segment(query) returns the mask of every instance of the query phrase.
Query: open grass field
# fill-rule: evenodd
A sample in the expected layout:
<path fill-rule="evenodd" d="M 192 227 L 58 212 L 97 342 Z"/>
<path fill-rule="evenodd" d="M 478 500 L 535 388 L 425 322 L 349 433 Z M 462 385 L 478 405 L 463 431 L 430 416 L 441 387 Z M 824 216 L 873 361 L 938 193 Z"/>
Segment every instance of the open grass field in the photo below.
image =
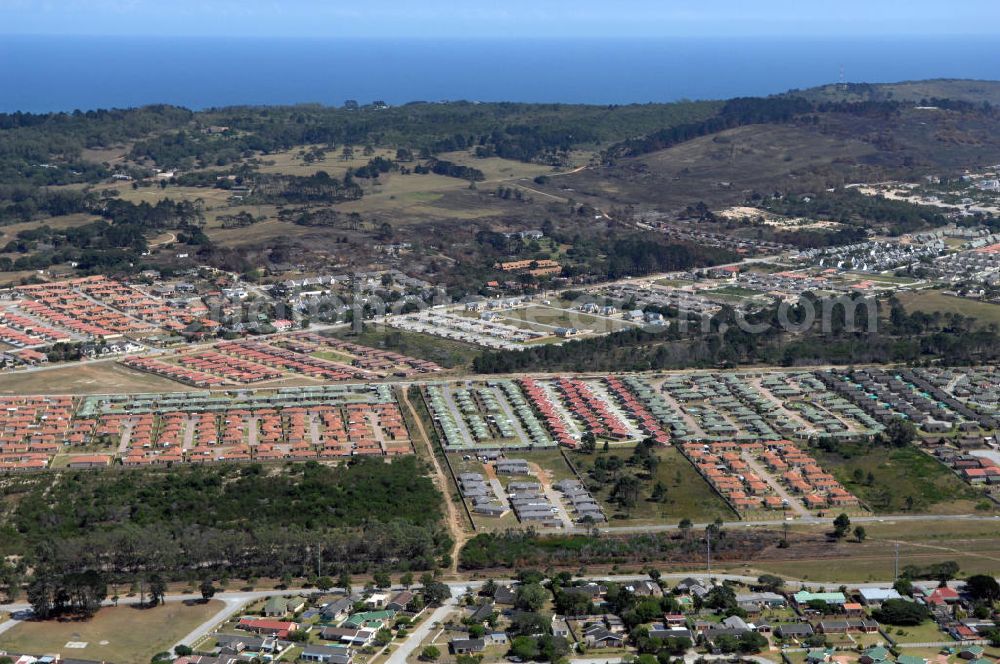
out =
<path fill-rule="evenodd" d="M 554 327 L 572 327 L 589 330 L 602 334 L 623 330 L 636 326 L 623 320 L 592 315 L 572 310 L 543 305 L 536 305 L 502 313 L 505 323 L 514 324 L 518 322 L 540 324 L 542 330 L 550 330 Z"/>
<path fill-rule="evenodd" d="M 38 276 L 37 270 L 22 270 L 20 271 L 0 272 L 0 287 L 9 287 L 23 283 Z M 76 270 L 67 265 L 61 265 L 59 266 L 53 266 L 46 271 L 46 276 L 51 280 L 57 280 L 76 276 Z"/>
<path fill-rule="evenodd" d="M 857 583 L 884 581 L 894 577 L 894 546 L 887 543 L 876 551 L 866 546 L 864 553 L 851 556 L 792 560 L 754 560 L 741 565 L 720 565 L 719 570 L 724 569 L 735 572 L 742 569 L 742 573 L 770 573 L 790 578 L 816 582 Z M 960 553 L 930 552 L 907 550 L 900 548 L 900 566 L 908 564 L 928 565 L 952 559 L 960 565 L 961 575 L 984 574 L 996 574 L 999 559 L 992 559 Z M 1000 555 L 1000 547 L 990 555 Z"/>
<path fill-rule="evenodd" d="M 222 602 L 213 601 L 206 604 L 174 602 L 150 609 L 140 609 L 129 606 L 102 609 L 94 618 L 86 622 L 23 622 L 0 636 L 0 649 L 15 653 L 48 654 L 59 654 L 64 657 L 113 662 L 117 664 L 146 664 L 154 654 L 166 650 L 196 627 L 222 608 Z M 86 643 L 86 647 L 68 649 L 66 645 L 71 642 Z"/>
<path fill-rule="evenodd" d="M 0 244 L 6 244 L 15 238 L 20 231 L 37 229 L 42 226 L 47 226 L 54 229 L 64 229 L 82 225 L 100 220 L 97 216 L 81 213 L 51 217 L 43 220 L 25 222 L 0 226 Z"/>
<path fill-rule="evenodd" d="M 968 317 L 976 318 L 982 326 L 992 323 L 1000 325 L 1000 305 L 946 295 L 939 291 L 924 290 L 917 292 L 901 293 L 898 297 L 908 312 L 919 311 L 930 313 L 958 313 Z"/>
<path fill-rule="evenodd" d="M 265 221 L 261 221 L 244 228 L 222 228 L 217 226 L 206 231 L 207 235 L 215 242 L 225 247 L 236 247 L 246 245 L 254 245 L 271 240 L 285 240 L 295 238 L 302 238 L 316 235 L 323 232 L 323 229 L 310 228 L 280 221 L 271 218 Z"/>
<path fill-rule="evenodd" d="M 727 567 L 733 569 L 762 571 L 811 581 L 844 583 L 879 581 L 894 578 L 896 546 L 899 545 L 899 569 L 909 565 L 924 566 L 945 561 L 956 561 L 960 568 L 959 577 L 980 573 L 995 574 L 1000 567 L 1000 530 L 994 521 L 964 521 L 946 518 L 918 522 L 894 521 L 887 516 L 884 521 L 864 523 L 868 538 L 860 544 L 852 539 L 837 541 L 826 540 L 825 533 L 830 528 L 796 524 L 789 528 L 792 547 L 768 551 L 761 559 Z"/>
<path fill-rule="evenodd" d="M 389 159 L 395 159 L 395 151 L 387 149 L 376 149 L 374 155 L 368 156 L 363 155 L 363 146 L 354 146 L 354 154 L 352 158 L 346 160 L 342 158 L 343 145 L 334 151 L 328 152 L 324 160 L 307 163 L 301 156 L 306 152 L 323 146 L 317 145 L 311 145 L 265 155 L 258 157 L 264 163 L 259 169 L 261 173 L 282 174 L 300 176 L 310 176 L 319 171 L 324 171 L 334 177 L 342 178 L 348 169 L 354 170 L 365 165 L 372 159 L 377 156 Z"/>
<path fill-rule="evenodd" d="M 736 516 L 728 506 L 695 470 L 693 466 L 673 447 L 657 449 L 660 461 L 653 478 L 643 478 L 642 498 L 637 505 L 627 512 L 611 501 L 613 482 L 607 482 L 595 495 L 605 509 L 612 525 L 655 523 L 676 523 L 685 517 L 697 522 L 713 521 L 717 516 L 729 521 Z M 592 454 L 573 452 L 568 456 L 583 476 L 592 467 L 600 455 L 616 455 L 626 460 L 632 453 L 632 446 L 613 447 L 608 453 L 599 451 Z M 668 487 L 666 502 L 653 502 L 650 498 L 654 485 L 658 480 Z M 638 469 L 627 467 L 624 472 L 638 473 Z"/>
<path fill-rule="evenodd" d="M 175 201 L 186 200 L 193 202 L 199 200 L 203 201 L 206 207 L 215 207 L 227 205 L 231 194 L 227 191 L 220 189 L 205 187 L 184 187 L 171 185 L 164 189 L 159 186 L 140 187 L 135 189 L 128 183 L 98 185 L 93 189 L 98 193 L 107 190 L 116 190 L 120 199 L 137 204 L 143 202 L 154 204 L 165 198 L 169 198 Z"/>
<path fill-rule="evenodd" d="M 62 367 L 32 371 L 20 371 L 0 374 L 0 394 L 96 394 L 112 392 L 171 392 L 192 390 L 188 386 L 163 378 L 129 369 L 111 361 L 72 364 Z"/>
<path fill-rule="evenodd" d="M 467 367 L 480 352 L 477 347 L 461 342 L 420 333 L 397 330 L 383 327 L 367 326 L 359 335 L 348 329 L 339 331 L 333 336 L 371 347 L 390 350 L 421 359 L 429 360 L 447 368 Z"/>
<path fill-rule="evenodd" d="M 840 444 L 839 453 L 824 452 L 819 449 L 812 449 L 821 465 L 829 470 L 853 493 L 877 513 L 925 512 L 941 514 L 974 512 L 981 499 L 979 492 L 969 486 L 938 461 L 914 447 L 894 449 L 868 448 L 854 444 Z M 912 507 L 907 503 L 912 497 Z"/>
<path fill-rule="evenodd" d="M 874 275 L 865 273 L 849 272 L 844 275 L 858 281 L 869 280 L 877 282 L 900 285 L 909 285 L 917 282 L 920 280 L 910 277 L 898 276 L 892 275 L 878 274 Z"/>

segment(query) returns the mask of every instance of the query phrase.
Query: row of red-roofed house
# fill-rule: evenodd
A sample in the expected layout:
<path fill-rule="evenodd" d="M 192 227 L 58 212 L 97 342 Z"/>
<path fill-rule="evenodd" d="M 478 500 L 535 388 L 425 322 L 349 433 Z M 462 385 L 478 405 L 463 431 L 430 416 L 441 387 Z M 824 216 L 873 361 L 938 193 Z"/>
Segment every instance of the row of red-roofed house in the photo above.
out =
<path fill-rule="evenodd" d="M 759 455 L 769 469 L 777 475 L 784 486 L 800 496 L 809 509 L 821 509 L 828 506 L 841 507 L 857 507 L 861 502 L 843 487 L 831 474 L 823 470 L 814 459 L 791 441 L 768 441 Z"/>
<path fill-rule="evenodd" d="M 229 355 L 226 355 L 209 350 L 182 356 L 179 360 L 180 363 L 195 370 L 220 376 L 231 382 L 244 384 L 277 379 L 283 376 L 282 372 L 261 364 Z"/>
<path fill-rule="evenodd" d="M 539 412 L 544 423 L 555 442 L 570 448 L 576 448 L 579 443 L 568 431 L 559 409 L 539 382 L 534 379 L 526 378 L 519 381 L 520 385 L 526 396 L 528 401 Z"/>
<path fill-rule="evenodd" d="M 352 365 L 385 375 L 407 376 L 442 371 L 441 367 L 435 363 L 407 356 L 391 351 L 374 348 L 311 332 L 304 332 L 290 336 L 289 341 L 306 342 L 317 347 L 326 347 L 352 356 Z"/>
<path fill-rule="evenodd" d="M 196 312 L 178 309 L 154 298 L 131 286 L 126 285 L 116 280 L 105 277 L 100 277 L 81 282 L 76 286 L 80 291 L 97 300 L 115 309 L 141 319 L 156 327 L 177 332 L 183 331 L 195 322 L 203 328 L 217 328 L 221 323 L 196 313 L 207 313 L 207 308 L 203 307 Z"/>
<path fill-rule="evenodd" d="M 24 334 L 28 335 L 33 338 L 38 338 L 45 342 L 67 342 L 72 341 L 72 335 L 64 331 L 58 330 L 40 323 L 28 317 L 9 311 L 5 311 L 2 315 L 4 326 L 8 329 L 12 329 Z"/>
<path fill-rule="evenodd" d="M 105 467 L 114 463 L 118 453 L 109 450 L 120 446 L 122 463 L 127 466 L 154 465 L 182 462 L 336 458 L 357 455 L 398 455 L 412 452 L 411 441 L 397 403 L 351 403 L 343 406 L 331 404 L 289 408 L 233 409 L 217 412 L 175 410 L 160 414 L 115 412 L 75 419 L 72 397 L 20 396 L 0 398 L 0 472 L 38 471 L 49 467 L 54 457 L 62 451 L 87 445 L 108 448 L 108 453 L 68 455 L 65 467 L 76 469 Z"/>
<path fill-rule="evenodd" d="M 73 428 L 73 402 L 71 397 L 27 396 L 0 396 L 0 470 L 7 472 L 18 472 L 45 469 L 53 457 L 67 443 L 82 443 L 85 439 L 85 434 Z"/>
<path fill-rule="evenodd" d="M 623 420 L 616 414 L 611 411 L 606 401 L 595 395 L 591 388 L 581 380 L 568 378 L 561 378 L 556 381 L 556 386 L 573 416 L 584 424 L 585 428 L 596 437 L 623 440 L 629 437 L 629 429 Z"/>
<path fill-rule="evenodd" d="M 121 360 L 121 364 L 130 368 L 175 380 L 179 382 L 197 387 L 218 387 L 227 383 L 223 378 L 206 372 L 189 369 L 153 358 L 132 356 Z"/>
<path fill-rule="evenodd" d="M 349 369 L 341 365 L 308 355 L 260 342 L 243 341 L 241 342 L 227 342 L 219 344 L 215 347 L 218 352 L 283 370 L 327 380 L 346 380 L 354 378 L 362 379 L 372 377 L 371 373 L 360 369 Z"/>
<path fill-rule="evenodd" d="M 98 276 L 43 284 L 20 286 L 16 289 L 19 293 L 31 299 L 19 302 L 18 307 L 63 328 L 92 337 L 102 336 L 110 338 L 127 334 L 148 333 L 156 330 L 151 324 L 133 318 L 85 294 L 87 289 L 97 289 L 112 280 Z"/>
<path fill-rule="evenodd" d="M 754 471 L 742 456 L 743 453 L 756 454 L 764 450 L 760 443 L 740 443 L 724 441 L 708 443 L 686 443 L 680 447 L 682 451 L 717 492 L 721 495 L 740 513 L 763 509 L 781 509 L 784 504 L 782 499 L 774 494 L 769 484 Z"/>
<path fill-rule="evenodd" d="M 665 445 L 670 444 L 670 435 L 662 427 L 658 418 L 652 414 L 643 402 L 625 385 L 617 377 L 609 376 L 604 380 L 609 392 L 617 398 L 622 408 L 637 421 L 641 430 L 648 436 L 652 437 L 658 444 Z"/>

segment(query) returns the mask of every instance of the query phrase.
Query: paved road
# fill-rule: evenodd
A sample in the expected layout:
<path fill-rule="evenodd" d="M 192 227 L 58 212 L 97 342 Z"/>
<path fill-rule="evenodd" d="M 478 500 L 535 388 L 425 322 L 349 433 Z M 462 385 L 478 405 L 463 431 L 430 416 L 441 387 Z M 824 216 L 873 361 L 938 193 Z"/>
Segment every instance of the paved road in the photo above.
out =
<path fill-rule="evenodd" d="M 985 521 L 996 522 L 1000 527 L 1000 516 L 990 516 L 971 514 L 960 514 L 958 515 L 899 515 L 865 516 L 851 517 L 851 523 L 885 523 L 951 521 Z M 832 525 L 833 517 L 809 517 L 790 519 L 786 521 L 779 519 L 770 520 L 736 521 L 726 522 L 725 527 L 729 528 L 771 526 L 778 526 L 788 523 L 792 525 Z M 619 534 L 673 531 L 679 529 L 678 525 L 662 524 L 639 526 L 610 526 L 599 529 L 602 533 L 613 534 Z M 707 522 L 692 524 L 693 529 L 706 528 L 710 524 Z M 582 529 L 576 528 L 575 532 L 592 532 L 593 529 Z"/>
<path fill-rule="evenodd" d="M 809 512 L 800 501 L 789 492 L 750 452 L 744 451 L 741 456 L 742 460 L 766 483 L 770 486 L 773 491 L 794 511 L 798 514 L 800 518 L 807 519 L 811 516 Z"/>
<path fill-rule="evenodd" d="M 706 655 L 698 653 L 690 652 L 684 655 L 683 661 L 687 664 L 693 664 L 697 661 L 727 661 L 737 655 Z M 622 664 L 625 660 L 621 657 L 596 657 L 594 658 L 576 658 L 570 659 L 570 664 Z M 780 654 L 775 654 L 773 659 L 761 656 L 738 655 L 739 659 L 747 661 L 752 661 L 758 664 L 775 664 L 780 661 Z"/>
<path fill-rule="evenodd" d="M 452 591 L 452 597 L 445 602 L 416 627 L 399 647 L 391 653 L 385 664 L 405 664 L 408 658 L 420 645 L 436 626 L 444 622 L 448 615 L 458 606 L 458 602 L 461 597 L 469 588 L 471 584 L 449 584 Z"/>
<path fill-rule="evenodd" d="M 288 594 L 288 591 L 262 591 L 258 592 L 234 593 L 220 593 L 214 599 L 219 599 L 225 605 L 211 617 L 207 619 L 188 634 L 178 641 L 174 646 L 181 645 L 193 645 L 216 628 L 220 624 L 239 612 L 248 602 L 276 595 Z"/>

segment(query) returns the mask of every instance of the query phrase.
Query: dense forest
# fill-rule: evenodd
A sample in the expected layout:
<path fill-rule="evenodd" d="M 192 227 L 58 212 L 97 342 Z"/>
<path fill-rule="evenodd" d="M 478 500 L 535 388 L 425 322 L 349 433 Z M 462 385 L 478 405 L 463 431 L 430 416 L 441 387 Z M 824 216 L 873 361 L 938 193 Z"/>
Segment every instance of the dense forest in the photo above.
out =
<path fill-rule="evenodd" d="M 978 327 L 974 319 L 951 313 L 907 313 L 897 299 L 891 298 L 885 304 L 879 303 L 878 325 L 868 326 L 866 307 L 857 306 L 854 331 L 847 327 L 844 304 L 808 296 L 809 303 L 789 308 L 788 320 L 795 325 L 805 320 L 807 308 L 819 313 L 828 308 L 829 329 L 818 323 L 803 331 L 785 330 L 777 306 L 744 317 L 744 321 L 761 328 L 760 332 L 747 332 L 737 323 L 734 311 L 727 307 L 710 319 L 682 322 L 675 319 L 662 330 L 628 329 L 600 337 L 578 340 L 559 345 L 540 345 L 525 350 L 486 352 L 473 360 L 473 370 L 482 373 L 512 373 L 526 371 L 581 371 L 644 370 L 731 366 L 742 364 L 778 364 L 789 366 L 829 363 L 839 364 L 901 362 L 912 364 L 935 359 L 954 366 L 1000 360 L 1000 334 L 994 326 Z"/>
<path fill-rule="evenodd" d="M 839 189 L 835 191 L 821 192 L 807 196 L 768 197 L 758 203 L 763 209 L 789 217 L 801 217 L 834 221 L 850 226 L 867 228 L 884 226 L 893 236 L 946 225 L 948 220 L 940 208 L 918 205 L 905 201 L 893 200 L 878 196 L 867 196 L 853 189 Z"/>
<path fill-rule="evenodd" d="M 674 533 L 654 533 L 630 536 L 602 536 L 584 535 L 540 536 L 532 532 L 481 533 L 469 540 L 460 552 L 459 567 L 465 570 L 487 569 L 499 567 L 517 569 L 528 567 L 545 568 L 551 566 L 579 566 L 602 564 L 643 562 L 668 559 L 675 562 L 701 560 L 704 554 L 704 545 L 698 536 L 684 530 Z M 716 536 L 713 540 L 713 555 L 719 559 L 738 558 L 745 559 L 777 542 L 780 536 L 776 533 L 758 532 L 751 534 L 716 530 Z"/>
<path fill-rule="evenodd" d="M 449 151 L 474 149 L 479 156 L 499 156 L 512 159 L 558 163 L 566 151 L 583 146 L 594 146 L 679 123 L 709 118 L 721 104 L 717 102 L 688 102 L 619 106 L 590 106 L 555 104 L 480 103 L 466 102 L 434 103 L 416 102 L 397 107 L 335 108 L 312 105 L 289 107 L 240 107 L 212 110 L 197 115 L 198 122 L 205 126 L 224 127 L 226 131 L 207 133 L 187 128 L 161 134 L 136 143 L 130 156 L 182 168 L 228 165 L 253 152 L 269 153 L 309 144 L 346 145 L 394 145 L 414 150 L 424 158 Z"/>
<path fill-rule="evenodd" d="M 272 175 L 259 175 L 256 179 L 256 187 L 249 200 L 256 202 L 302 204 L 332 204 L 362 198 L 362 190 L 349 173 L 341 180 L 332 177 L 324 171 L 320 171 L 310 176 Z"/>
<path fill-rule="evenodd" d="M 235 577 L 333 574 L 339 570 L 362 572 L 373 569 L 435 569 L 448 550 L 449 536 L 440 527 L 441 497 L 414 456 L 387 463 L 380 459 L 363 459 L 335 468 L 312 463 L 283 466 L 239 465 L 183 466 L 151 471 L 70 472 L 18 479 L 4 487 L 5 516 L 0 533 L 4 554 L 23 554 L 35 577 L 56 583 L 68 576 L 97 572 L 105 582 L 126 583 L 155 574 L 172 580 L 224 574 Z"/>

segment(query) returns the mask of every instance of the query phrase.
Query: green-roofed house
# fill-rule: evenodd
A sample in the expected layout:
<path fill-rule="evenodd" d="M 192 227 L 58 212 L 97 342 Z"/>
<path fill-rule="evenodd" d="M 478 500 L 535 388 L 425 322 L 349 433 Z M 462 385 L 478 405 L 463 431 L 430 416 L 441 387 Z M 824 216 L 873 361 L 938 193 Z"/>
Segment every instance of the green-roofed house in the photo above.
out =
<path fill-rule="evenodd" d="M 924 658 L 912 655 L 901 654 L 896 659 L 897 664 L 927 664 L 927 660 Z"/>
<path fill-rule="evenodd" d="M 290 613 L 295 613 L 304 609 L 304 600 L 299 597 L 288 598 L 278 597 L 272 597 L 267 600 L 264 607 L 264 615 L 271 618 L 278 617 L 282 617 Z"/>
<path fill-rule="evenodd" d="M 864 651 L 860 657 L 859 660 L 861 664 L 881 664 L 888 661 L 890 653 L 889 650 L 883 647 L 873 647 Z"/>
<path fill-rule="evenodd" d="M 962 646 L 957 653 L 959 657 L 966 660 L 976 660 L 981 659 L 984 653 L 984 649 L 982 646 L 974 645 L 970 645 L 966 646 Z"/>
<path fill-rule="evenodd" d="M 397 611 L 391 610 L 382 610 L 357 613 L 349 617 L 341 626 L 342 628 L 361 629 L 373 629 L 377 630 L 382 628 L 395 617 Z"/>
<path fill-rule="evenodd" d="M 806 655 L 806 662 L 809 664 L 820 664 L 826 662 L 830 662 L 834 651 L 832 648 L 824 648 L 822 649 L 813 649 L 808 651 Z"/>
<path fill-rule="evenodd" d="M 806 605 L 811 601 L 821 601 L 831 605 L 842 605 L 846 603 L 846 598 L 842 592 L 831 592 L 815 593 L 803 590 L 794 594 L 793 597 L 797 605 L 802 606 Z"/>
<path fill-rule="evenodd" d="M 263 613 L 267 617 L 273 618 L 285 616 L 288 612 L 288 601 L 282 597 L 270 597 L 265 604 Z"/>

